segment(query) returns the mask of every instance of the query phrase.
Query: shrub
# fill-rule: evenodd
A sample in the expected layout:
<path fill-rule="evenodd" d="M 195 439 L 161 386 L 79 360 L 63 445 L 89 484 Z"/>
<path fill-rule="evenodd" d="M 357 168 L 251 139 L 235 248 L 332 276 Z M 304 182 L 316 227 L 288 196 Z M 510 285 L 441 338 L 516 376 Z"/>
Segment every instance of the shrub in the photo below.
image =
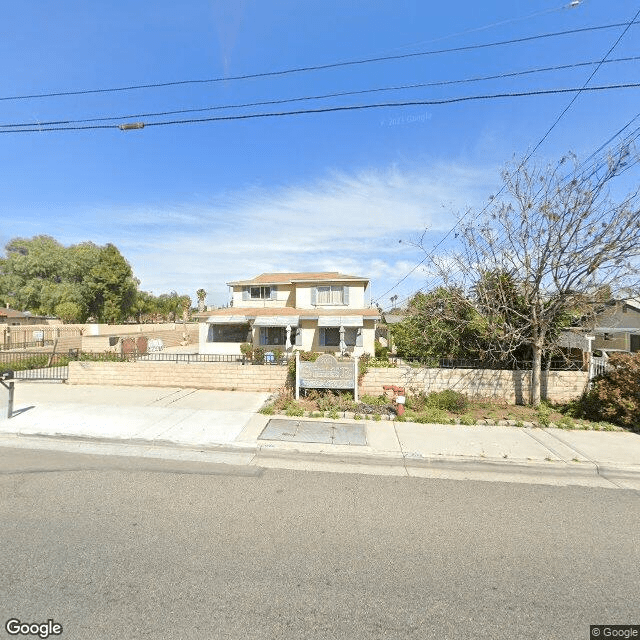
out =
<path fill-rule="evenodd" d="M 406 408 L 418 412 L 423 411 L 427 406 L 428 395 L 424 392 L 419 392 L 414 394 L 408 395 L 406 397 Z"/>
<path fill-rule="evenodd" d="M 440 424 L 451 424 L 451 420 L 446 411 L 439 408 L 431 407 L 433 408 L 428 408 L 412 420 L 419 423 Z"/>
<path fill-rule="evenodd" d="M 537 418 L 538 426 L 543 427 L 547 427 L 550 423 L 550 419 L 551 409 L 545 403 L 541 403 L 537 410 Z"/>
<path fill-rule="evenodd" d="M 297 416 L 295 417 L 303 416 L 304 412 L 303 408 L 296 403 L 292 401 L 286 409 L 285 414 L 291 417 Z"/>
<path fill-rule="evenodd" d="M 469 414 L 465 414 L 460 417 L 460 424 L 469 426 L 473 425 L 477 422 L 476 421 L 473 415 Z"/>
<path fill-rule="evenodd" d="M 426 403 L 428 407 L 439 409 L 457 414 L 462 414 L 467 411 L 469 403 L 467 396 L 461 393 L 449 389 L 438 392 L 433 392 L 429 394 Z"/>
<path fill-rule="evenodd" d="M 610 362 L 612 369 L 608 372 L 596 378 L 591 389 L 585 393 L 571 408 L 571 414 L 577 417 L 598 421 L 603 421 L 640 431 L 640 352 L 632 354 L 615 354 L 611 356 Z"/>
<path fill-rule="evenodd" d="M 359 398 L 362 404 L 378 406 L 385 407 L 389 402 L 388 398 L 384 395 L 376 396 L 364 395 Z"/>
<path fill-rule="evenodd" d="M 260 364 L 264 362 L 265 353 L 265 349 L 261 347 L 256 347 L 253 351 L 253 357 L 254 361 Z"/>
<path fill-rule="evenodd" d="M 374 347 L 374 354 L 376 359 L 380 359 L 384 360 L 388 359 L 389 349 L 381 344 L 376 340 Z"/>
<path fill-rule="evenodd" d="M 574 422 L 570 416 L 569 415 L 565 415 L 557 421 L 557 423 L 560 428 L 573 429 L 575 426 Z"/>
<path fill-rule="evenodd" d="M 260 413 L 264 415 L 273 415 L 275 411 L 273 405 L 269 405 L 260 409 L 259 412 Z"/>
<path fill-rule="evenodd" d="M 253 346 L 249 343 L 244 343 L 240 344 L 240 349 L 241 353 L 244 357 L 248 359 L 252 359 L 253 355 Z"/>

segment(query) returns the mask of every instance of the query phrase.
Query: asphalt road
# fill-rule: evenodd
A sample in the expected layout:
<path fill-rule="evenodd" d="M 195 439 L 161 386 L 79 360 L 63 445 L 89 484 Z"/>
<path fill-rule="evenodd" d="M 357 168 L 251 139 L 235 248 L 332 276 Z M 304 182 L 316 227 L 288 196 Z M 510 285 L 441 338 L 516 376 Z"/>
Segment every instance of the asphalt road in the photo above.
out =
<path fill-rule="evenodd" d="M 62 639 L 215 638 L 359 638 L 588 639 L 589 624 L 640 623 L 640 495 L 633 491 L 587 488 L 284 471 L 10 449 L 0 449 L 0 638 L 11 637 L 3 628 L 9 617 L 35 623 L 51 619 L 63 625 Z"/>

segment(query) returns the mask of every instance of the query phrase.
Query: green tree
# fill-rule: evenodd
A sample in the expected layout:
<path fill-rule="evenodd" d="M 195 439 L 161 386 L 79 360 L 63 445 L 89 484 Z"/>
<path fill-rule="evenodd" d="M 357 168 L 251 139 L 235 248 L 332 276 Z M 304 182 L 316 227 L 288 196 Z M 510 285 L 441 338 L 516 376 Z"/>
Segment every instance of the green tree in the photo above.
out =
<path fill-rule="evenodd" d="M 82 309 L 76 302 L 62 302 L 56 306 L 54 312 L 56 316 L 66 323 L 75 323 L 80 322 L 80 318 L 82 317 Z"/>
<path fill-rule="evenodd" d="M 197 290 L 196 294 L 198 301 L 198 311 L 201 312 L 205 311 L 205 301 L 207 294 L 207 292 L 202 288 L 201 288 Z"/>
<path fill-rule="evenodd" d="M 433 260 L 446 286 L 461 291 L 470 298 L 484 274 L 509 274 L 510 283 L 497 280 L 500 295 L 492 300 L 488 295 L 478 302 L 478 310 L 484 318 L 518 320 L 500 328 L 500 322 L 494 322 L 490 329 L 503 337 L 499 344 L 505 353 L 512 351 L 515 345 L 528 345 L 532 358 L 531 403 L 537 406 L 541 400 L 541 376 L 543 357 L 556 347 L 561 328 L 573 314 L 581 314 L 583 321 L 595 315 L 597 293 L 609 287 L 612 292 L 626 287 L 636 292 L 639 286 L 640 230 L 640 194 L 636 191 L 616 203 L 611 200 L 607 190 L 609 183 L 622 172 L 631 161 L 628 150 L 622 149 L 611 156 L 607 164 L 587 174 L 575 163 L 565 176 L 566 159 L 561 160 L 555 168 L 514 166 L 503 173 L 505 196 L 491 205 L 485 217 L 461 227 L 459 249 Z M 509 292 L 512 283 L 518 293 Z M 467 324 L 463 317 L 460 326 Z"/>
<path fill-rule="evenodd" d="M 134 305 L 137 287 L 129 264 L 114 245 L 109 244 L 99 249 L 98 260 L 90 269 L 85 283 L 88 291 L 88 313 L 104 322 L 114 323 L 126 319 Z"/>
<path fill-rule="evenodd" d="M 114 245 L 110 244 L 100 247 L 92 243 L 83 243 L 66 248 L 48 235 L 29 238 L 15 238 L 5 246 L 6 256 L 0 260 L 0 295 L 12 306 L 38 313 L 53 314 L 58 306 L 64 303 L 72 303 L 80 308 L 79 320 L 83 321 L 90 315 L 105 321 L 118 321 L 126 318 L 134 302 L 137 285 L 129 265 Z"/>
<path fill-rule="evenodd" d="M 483 332 L 484 328 L 481 316 L 461 291 L 440 287 L 431 292 L 416 294 L 409 303 L 406 318 L 398 324 L 392 325 L 392 336 L 398 355 L 408 359 L 417 359 L 437 367 L 440 360 L 445 358 L 464 359 L 475 359 L 479 357 L 484 343 Z"/>

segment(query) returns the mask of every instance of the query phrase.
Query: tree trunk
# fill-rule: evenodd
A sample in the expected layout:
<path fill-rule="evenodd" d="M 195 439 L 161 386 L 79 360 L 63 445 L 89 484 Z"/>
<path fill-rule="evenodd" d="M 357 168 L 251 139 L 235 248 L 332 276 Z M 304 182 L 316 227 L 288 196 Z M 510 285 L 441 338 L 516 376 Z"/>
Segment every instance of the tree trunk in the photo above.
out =
<path fill-rule="evenodd" d="M 532 346 L 532 360 L 531 383 L 531 404 L 534 406 L 539 406 L 541 399 L 541 379 L 542 349 L 540 345 L 534 344 Z"/>

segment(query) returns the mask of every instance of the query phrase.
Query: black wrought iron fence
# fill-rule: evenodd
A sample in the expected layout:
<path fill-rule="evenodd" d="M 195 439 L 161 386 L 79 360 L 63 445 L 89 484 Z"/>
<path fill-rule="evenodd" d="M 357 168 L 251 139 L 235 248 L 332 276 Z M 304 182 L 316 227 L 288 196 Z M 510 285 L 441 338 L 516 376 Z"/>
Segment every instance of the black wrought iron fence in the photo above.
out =
<path fill-rule="evenodd" d="M 447 358 L 436 360 L 430 360 L 408 359 L 392 356 L 388 359 L 395 364 L 407 364 L 411 366 L 418 366 L 430 368 L 438 368 L 449 369 L 453 368 L 464 369 L 507 370 L 532 370 L 532 361 L 491 361 Z M 544 370 L 548 369 L 552 371 L 579 371 L 584 369 L 583 361 L 559 359 L 548 362 L 543 362 L 542 367 Z"/>
<path fill-rule="evenodd" d="M 197 363 L 235 363 L 243 365 L 255 364 L 278 365 L 286 365 L 288 360 L 286 356 L 277 357 L 273 354 L 267 351 L 263 356 L 250 358 L 244 355 L 232 354 L 212 354 L 150 353 L 135 356 L 135 361 L 172 362 Z"/>

